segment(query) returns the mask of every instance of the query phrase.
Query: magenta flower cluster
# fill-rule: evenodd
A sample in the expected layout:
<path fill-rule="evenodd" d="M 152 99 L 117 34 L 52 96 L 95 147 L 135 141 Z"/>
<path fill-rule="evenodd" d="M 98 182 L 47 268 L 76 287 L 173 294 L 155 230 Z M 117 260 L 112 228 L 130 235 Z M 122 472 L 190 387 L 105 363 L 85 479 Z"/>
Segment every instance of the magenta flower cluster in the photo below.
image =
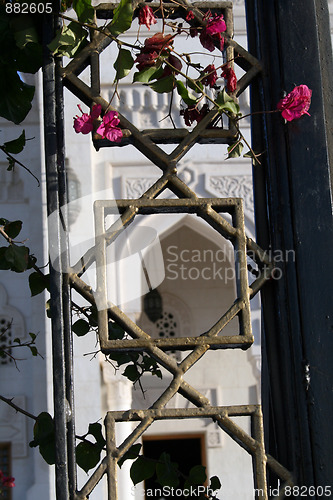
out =
<path fill-rule="evenodd" d="M 118 126 L 120 121 L 118 117 L 118 113 L 115 111 L 108 111 L 103 117 L 101 123 L 96 131 L 102 138 L 105 138 L 113 142 L 120 142 L 123 136 L 123 132 Z M 88 134 L 93 131 L 94 127 L 94 121 L 101 115 L 102 109 L 101 105 L 94 105 L 90 114 L 84 113 L 80 105 L 77 106 L 81 112 L 81 116 L 74 117 L 74 129 L 76 133 Z"/>
<path fill-rule="evenodd" d="M 279 101 L 276 108 L 282 112 L 282 116 L 285 120 L 290 121 L 300 118 L 301 116 L 305 114 L 309 115 L 308 111 L 311 103 L 312 90 L 311 90 L 305 85 L 299 85 L 294 88 L 288 95 Z"/>
<path fill-rule="evenodd" d="M 15 478 L 8 476 L 8 477 L 3 474 L 2 470 L 0 470 L 0 489 L 1 487 L 5 487 L 10 488 L 15 487 Z"/>
<path fill-rule="evenodd" d="M 215 49 L 216 43 L 222 52 L 224 45 L 224 39 L 221 33 L 225 31 L 227 27 L 222 14 L 220 15 L 215 14 L 214 17 L 209 17 L 206 26 L 202 30 L 199 37 L 202 46 L 211 52 Z"/>
<path fill-rule="evenodd" d="M 146 6 L 140 8 L 138 15 L 139 23 L 139 25 L 146 25 L 146 26 L 150 31 L 150 26 L 157 23 L 157 21 L 154 15 L 153 11 L 151 7 L 147 5 L 144 5 Z"/>

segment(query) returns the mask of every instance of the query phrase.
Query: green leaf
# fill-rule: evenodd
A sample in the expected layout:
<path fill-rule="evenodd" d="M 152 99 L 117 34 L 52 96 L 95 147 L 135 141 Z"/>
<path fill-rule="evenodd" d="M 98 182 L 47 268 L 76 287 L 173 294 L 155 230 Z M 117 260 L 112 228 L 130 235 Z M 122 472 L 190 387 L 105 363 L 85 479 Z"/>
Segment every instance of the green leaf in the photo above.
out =
<path fill-rule="evenodd" d="M 64 25 L 61 30 L 57 33 L 56 37 L 52 40 L 48 47 L 53 54 L 57 54 L 69 57 L 70 58 L 74 56 L 78 51 L 86 45 L 87 31 L 76 23 L 72 22 L 67 25 L 69 26 Z"/>
<path fill-rule="evenodd" d="M 80 442 L 76 447 L 76 459 L 77 465 L 81 468 L 86 472 L 93 468 L 98 464 L 100 460 L 101 450 L 99 446 L 88 441 Z"/>
<path fill-rule="evenodd" d="M 118 352 L 113 352 L 113 353 L 109 355 L 109 358 L 117 362 L 118 366 L 129 363 L 130 362 L 137 361 L 140 355 L 139 353 L 134 352 L 130 353 Z"/>
<path fill-rule="evenodd" d="M 187 83 L 190 88 L 196 92 L 199 92 L 203 90 L 204 88 L 203 84 L 198 80 L 194 80 L 195 82 L 194 84 L 192 81 L 188 80 Z"/>
<path fill-rule="evenodd" d="M 216 101 L 219 107 L 219 109 L 236 115 L 238 114 L 240 110 L 239 106 L 233 99 L 226 91 L 224 88 L 218 95 Z"/>
<path fill-rule="evenodd" d="M 132 359 L 130 354 L 121 352 L 114 352 L 109 355 L 109 357 L 110 359 L 117 362 L 118 366 L 120 366 L 124 364 L 128 363 L 133 360 Z"/>
<path fill-rule="evenodd" d="M 209 488 L 213 491 L 219 490 L 221 487 L 222 486 L 220 481 L 218 477 L 216 476 L 214 476 L 210 478 L 210 486 Z"/>
<path fill-rule="evenodd" d="M 152 66 L 150 67 L 145 69 L 141 71 L 134 73 L 133 78 L 133 83 L 138 82 L 144 83 L 148 83 L 153 78 L 155 74 L 160 68 L 157 68 L 157 66 Z"/>
<path fill-rule="evenodd" d="M 96 307 L 94 306 L 90 306 L 89 322 L 91 327 L 97 327 L 98 325 L 98 312 Z"/>
<path fill-rule="evenodd" d="M 172 91 L 174 87 L 174 79 L 172 75 L 169 75 L 165 77 L 150 84 L 149 83 L 149 87 L 153 90 L 158 93 L 168 93 Z"/>
<path fill-rule="evenodd" d="M 125 332 L 123 328 L 118 325 L 118 324 L 113 322 L 109 322 L 108 325 L 108 339 L 111 340 L 123 339 Z"/>
<path fill-rule="evenodd" d="M 26 270 L 28 265 L 29 249 L 24 246 L 18 246 L 13 244 L 8 247 L 5 255 L 7 260 L 11 265 L 11 269 L 16 272 L 22 272 Z"/>
<path fill-rule="evenodd" d="M 161 379 L 163 378 L 162 373 L 160 369 L 155 369 L 152 371 L 152 375 L 154 375 Z"/>
<path fill-rule="evenodd" d="M 146 371 L 150 370 L 150 368 L 156 365 L 156 361 L 149 356 L 145 355 L 143 355 L 143 367 Z"/>
<path fill-rule="evenodd" d="M 28 346 L 33 356 L 37 356 L 38 355 L 38 351 L 36 347 L 37 346 Z"/>
<path fill-rule="evenodd" d="M 94 9 L 91 4 L 91 0 L 74 0 L 73 3 L 73 8 L 75 11 L 77 15 L 79 21 L 83 23 L 88 23 L 88 24 L 94 20 Z"/>
<path fill-rule="evenodd" d="M 13 239 L 17 237 L 19 234 L 22 228 L 22 221 L 18 220 L 16 221 L 11 222 L 7 223 L 4 227 L 4 230 L 9 237 Z"/>
<path fill-rule="evenodd" d="M 242 156 L 245 158 L 251 158 L 254 162 L 256 164 L 260 164 L 253 151 L 250 150 Z"/>
<path fill-rule="evenodd" d="M 6 256 L 6 254 L 8 247 L 0 247 L 0 270 L 6 270 L 11 269 L 11 264 L 7 261 Z"/>
<path fill-rule="evenodd" d="M 116 71 L 116 74 L 115 81 L 119 80 L 127 76 L 134 64 L 134 60 L 131 54 L 131 52 L 125 49 L 120 49 L 118 55 L 118 56 L 114 64 L 114 67 Z"/>
<path fill-rule="evenodd" d="M 37 336 L 37 335 L 31 332 L 29 332 L 29 336 L 30 336 L 33 342 L 34 342 Z"/>
<path fill-rule="evenodd" d="M 39 450 L 45 461 L 50 465 L 55 464 L 55 440 L 54 423 L 53 419 L 50 414 L 46 412 L 42 412 L 38 416 L 33 430 L 34 438 L 29 444 L 30 447 L 35 447 L 39 446 Z"/>
<path fill-rule="evenodd" d="M 0 74 L 5 75 L 5 77 L 0 78 L 0 93 L 1 97 L 0 102 L 0 115 L 13 123 L 18 124 L 24 120 L 31 108 L 31 102 L 33 98 L 36 87 L 28 85 L 22 81 L 14 68 L 11 68 L 6 65 L 0 65 Z"/>
<path fill-rule="evenodd" d="M 178 464 L 171 462 L 170 457 L 167 453 L 163 452 L 159 458 L 159 462 L 157 463 L 156 468 L 157 479 L 161 486 L 167 486 L 176 488 L 179 484 L 178 471 Z"/>
<path fill-rule="evenodd" d="M 97 422 L 95 423 L 90 423 L 89 426 L 88 430 L 88 434 L 92 435 L 95 439 L 97 444 L 99 445 L 101 449 L 105 446 L 106 442 L 106 441 L 103 436 L 102 431 L 102 425 Z"/>
<path fill-rule="evenodd" d="M 33 273 L 29 275 L 29 285 L 31 293 L 31 297 L 39 294 L 43 292 L 44 290 L 49 288 L 49 275 L 41 275 L 41 274 L 37 272 L 33 272 Z"/>
<path fill-rule="evenodd" d="M 199 485 L 204 484 L 207 478 L 206 472 L 206 468 L 202 465 L 198 465 L 191 468 L 187 481 L 190 485 Z"/>
<path fill-rule="evenodd" d="M 29 43 L 38 43 L 38 36 L 34 22 L 33 17 L 24 15 L 22 15 L 12 19 L 11 24 L 16 44 L 16 45 L 20 50 L 24 47 Z"/>
<path fill-rule="evenodd" d="M 135 485 L 145 480 L 150 478 L 154 475 L 156 466 L 155 462 L 148 460 L 144 456 L 139 456 L 136 461 L 132 465 L 130 471 L 130 476 L 134 484 Z"/>
<path fill-rule="evenodd" d="M 73 3 L 73 0 L 61 0 L 61 12 L 65 12 L 66 10 L 70 9 Z"/>
<path fill-rule="evenodd" d="M 226 92 L 225 88 L 223 88 L 222 92 L 219 93 L 216 99 L 216 103 L 220 105 L 222 105 L 226 103 L 227 102 L 233 101 L 232 97 Z"/>
<path fill-rule="evenodd" d="M 193 94 L 189 93 L 188 89 L 187 89 L 182 81 L 178 80 L 176 80 L 177 89 L 178 93 L 183 100 L 188 106 L 192 106 L 196 104 L 198 100 Z"/>
<path fill-rule="evenodd" d="M 241 156 L 242 151 L 244 147 L 242 143 L 240 142 L 236 142 L 238 143 L 232 144 L 228 147 L 228 159 L 231 158 L 237 158 Z"/>
<path fill-rule="evenodd" d="M 128 378 L 130 381 L 135 382 L 140 376 L 140 374 L 135 365 L 131 364 L 126 367 L 122 375 Z"/>
<path fill-rule="evenodd" d="M 78 319 L 72 326 L 72 330 L 78 337 L 84 336 L 90 331 L 90 327 L 89 322 L 83 319 Z"/>
<path fill-rule="evenodd" d="M 221 106 L 218 107 L 222 110 L 231 112 L 233 114 L 237 115 L 237 114 L 239 111 L 239 106 L 237 103 L 233 102 L 227 102 Z"/>
<path fill-rule="evenodd" d="M 8 154 L 8 153 L 13 154 L 17 154 L 21 152 L 24 148 L 25 144 L 26 144 L 25 131 L 23 130 L 21 134 L 17 139 L 10 141 L 4 143 L 5 152 Z"/>
<path fill-rule="evenodd" d="M 112 22 L 109 28 L 109 32 L 114 36 L 118 36 L 119 34 L 123 33 L 128 30 L 131 26 L 133 13 L 132 0 L 121 0 L 117 8 L 114 10 L 114 14 Z"/>
<path fill-rule="evenodd" d="M 14 168 L 16 162 L 14 158 L 8 157 L 7 156 L 8 164 L 7 171 L 12 171 Z"/>
<path fill-rule="evenodd" d="M 118 460 L 118 465 L 121 469 L 121 467 L 126 460 L 130 459 L 134 460 L 133 459 L 137 458 L 140 452 L 142 445 L 139 443 L 132 445 L 130 449 Z"/>
<path fill-rule="evenodd" d="M 27 43 L 18 53 L 16 58 L 17 70 L 21 72 L 27 73 L 31 73 L 33 74 L 37 72 L 42 65 L 42 46 L 38 43 Z"/>
<path fill-rule="evenodd" d="M 36 264 L 37 260 L 37 259 L 33 254 L 29 254 L 28 266 L 27 267 L 28 270 L 32 268 Z M 48 275 L 44 275 L 48 278 L 49 278 L 49 274 L 46 274 Z"/>

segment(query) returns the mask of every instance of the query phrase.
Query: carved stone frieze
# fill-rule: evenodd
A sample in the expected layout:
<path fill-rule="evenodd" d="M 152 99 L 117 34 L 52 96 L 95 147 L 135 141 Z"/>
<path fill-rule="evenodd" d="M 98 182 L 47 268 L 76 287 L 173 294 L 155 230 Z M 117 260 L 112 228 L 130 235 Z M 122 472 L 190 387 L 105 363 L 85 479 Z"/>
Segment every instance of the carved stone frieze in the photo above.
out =
<path fill-rule="evenodd" d="M 218 197 L 230 197 L 243 198 L 244 202 L 244 209 L 252 215 L 254 214 L 253 194 L 252 175 L 224 175 L 226 176 L 210 175 L 206 174 L 206 187 L 207 191 Z"/>
<path fill-rule="evenodd" d="M 136 199 L 141 197 L 142 195 L 158 178 L 152 177 L 128 177 L 124 179 L 124 191 L 123 196 L 127 199 Z"/>

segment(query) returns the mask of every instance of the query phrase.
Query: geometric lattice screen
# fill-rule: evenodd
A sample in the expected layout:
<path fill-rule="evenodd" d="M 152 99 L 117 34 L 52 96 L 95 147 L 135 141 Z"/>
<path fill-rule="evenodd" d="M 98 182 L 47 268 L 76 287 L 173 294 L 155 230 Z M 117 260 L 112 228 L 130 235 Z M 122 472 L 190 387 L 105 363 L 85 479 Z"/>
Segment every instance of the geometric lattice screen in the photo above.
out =
<path fill-rule="evenodd" d="M 262 415 L 260 405 L 236 406 L 212 406 L 209 400 L 183 379 L 184 375 L 210 349 L 249 348 L 254 341 L 251 330 L 250 300 L 272 275 L 273 265 L 256 243 L 245 235 L 243 206 L 242 198 L 199 198 L 177 174 L 177 164 L 195 144 L 221 143 L 229 144 L 237 140 L 237 127 L 231 118 L 219 128 L 209 128 L 219 116 L 219 110 L 213 107 L 203 119 L 191 130 L 184 128 L 171 129 L 139 130 L 119 113 L 120 124 L 124 135 L 121 146 L 132 145 L 161 170 L 161 177 L 151 185 L 139 199 L 121 200 L 98 200 L 94 205 L 96 235 L 95 244 L 73 267 L 70 274 L 71 286 L 91 303 L 99 302 L 98 323 L 101 351 L 108 354 L 114 351 L 145 351 L 171 374 L 171 383 L 148 409 L 138 408 L 124 412 L 108 411 L 105 420 L 107 448 L 106 455 L 82 489 L 74 494 L 76 499 L 86 499 L 103 475 L 107 475 L 109 500 L 117 500 L 117 463 L 136 441 L 155 420 L 174 419 L 210 418 L 237 443 L 252 456 L 254 483 L 259 492 L 258 498 L 267 499 L 266 472 L 267 465 L 284 481 L 291 485 L 291 476 L 281 465 L 265 453 L 264 445 Z M 194 214 L 205 221 L 209 226 L 232 244 L 235 258 L 236 298 L 227 311 L 208 330 L 195 337 L 167 337 L 153 338 L 139 327 L 117 306 L 111 303 L 107 295 L 108 277 L 106 270 L 106 253 L 122 232 L 139 215 L 148 217 L 152 214 L 164 214 L 185 213 Z M 92 40 L 62 71 L 63 84 L 87 105 L 100 104 L 104 111 L 113 109 L 101 94 L 100 69 L 99 61 L 100 55 L 113 41 L 105 32 L 93 34 Z M 214 2 L 212 12 L 223 13 L 227 28 L 225 34 L 225 53 L 228 61 L 233 61 L 245 72 L 238 82 L 235 97 L 245 90 L 261 69 L 258 61 L 232 39 L 233 27 L 231 2 Z M 198 3 L 192 5 L 183 0 L 163 5 L 170 18 L 184 18 L 189 7 L 195 13 L 197 23 L 205 23 Z M 137 422 L 137 426 L 118 447 L 115 443 L 115 429 L 117 422 Z M 170 409 L 164 407 L 177 392 L 193 404 L 195 408 Z M 91 265 L 96 265 L 97 290 L 94 295 L 81 277 Z M 260 273 L 253 283 L 248 284 L 247 253 L 255 260 Z M 110 339 L 108 326 L 111 319 L 116 322 L 126 331 L 124 339 Z M 252 435 L 248 435 L 231 418 L 236 416 L 250 416 L 252 425 Z M 103 4 L 96 7 L 96 15 L 104 19 L 111 19 L 115 5 Z M 223 328 L 238 316 L 239 330 L 227 336 L 223 334 Z M 93 138 L 96 149 L 116 145 L 93 134 Z M 121 218 L 110 227 L 106 229 L 106 216 L 114 213 L 115 207 Z M 176 350 L 190 351 L 178 362 L 165 351 Z M 90 86 L 79 76 L 86 68 L 90 68 Z M 178 198 L 174 199 L 158 198 L 167 188 Z M 173 152 L 167 154 L 158 144 L 174 144 Z M 158 9 L 159 4 L 151 2 L 149 6 Z M 207 2 L 201 5 L 207 9 Z"/>

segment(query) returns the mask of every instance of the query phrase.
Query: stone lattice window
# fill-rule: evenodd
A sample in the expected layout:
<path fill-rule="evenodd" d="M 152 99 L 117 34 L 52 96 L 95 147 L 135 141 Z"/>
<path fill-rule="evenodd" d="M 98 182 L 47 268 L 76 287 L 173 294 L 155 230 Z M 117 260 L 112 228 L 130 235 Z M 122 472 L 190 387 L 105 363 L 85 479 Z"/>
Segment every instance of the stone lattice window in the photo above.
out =
<path fill-rule="evenodd" d="M 156 325 L 157 335 L 160 337 L 172 337 L 179 336 L 179 333 L 177 336 L 178 325 L 173 313 L 168 311 L 164 310 L 162 314 L 162 317 L 156 321 Z"/>

